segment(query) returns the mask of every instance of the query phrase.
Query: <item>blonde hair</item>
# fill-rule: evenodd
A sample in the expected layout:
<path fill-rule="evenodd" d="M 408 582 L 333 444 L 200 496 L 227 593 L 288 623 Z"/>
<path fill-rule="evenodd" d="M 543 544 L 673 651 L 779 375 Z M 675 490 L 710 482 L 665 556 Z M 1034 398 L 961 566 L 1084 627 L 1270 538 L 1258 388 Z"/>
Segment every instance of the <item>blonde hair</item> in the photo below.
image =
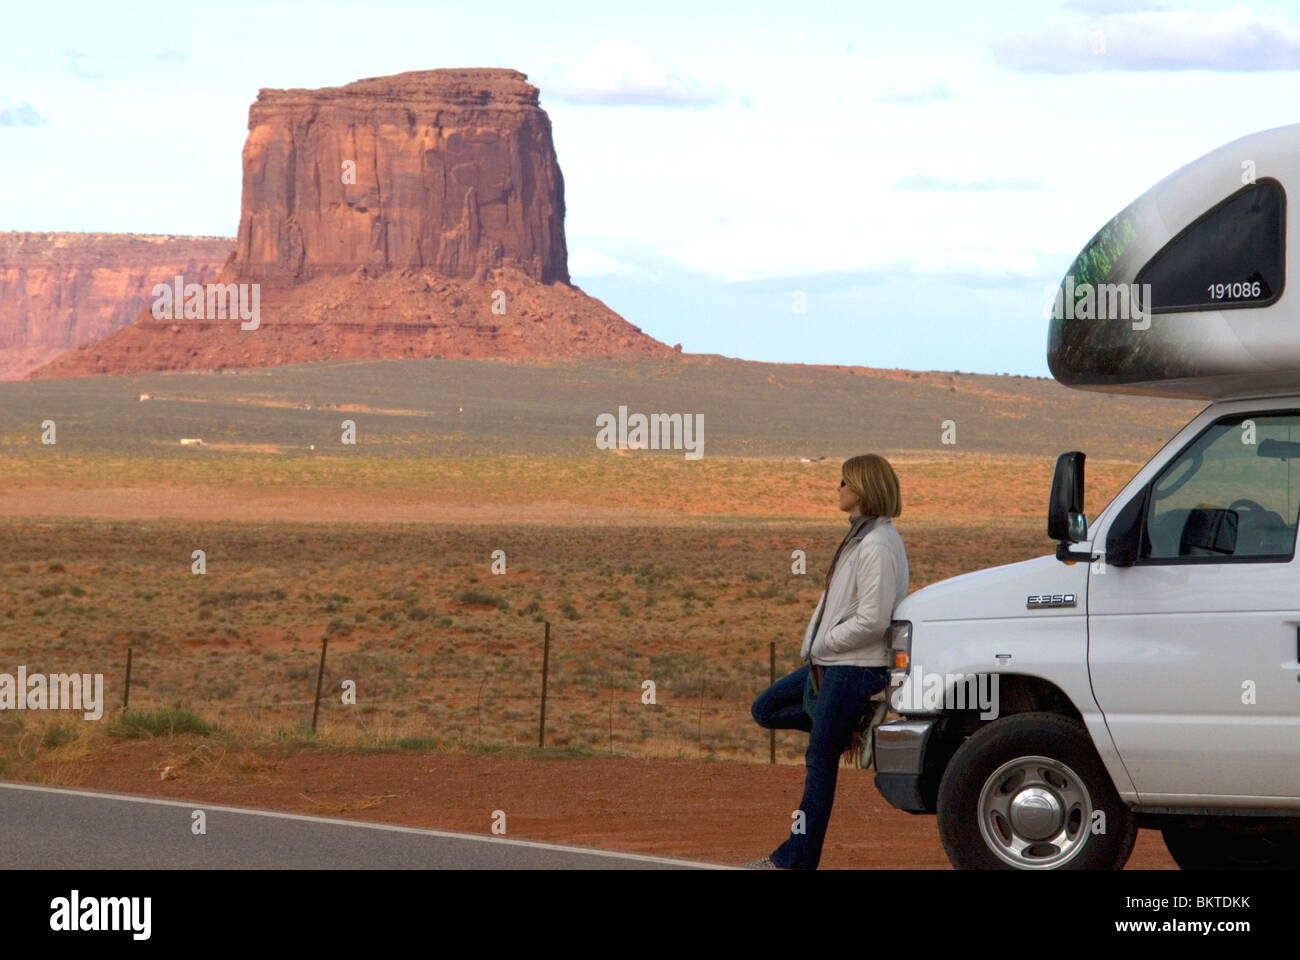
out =
<path fill-rule="evenodd" d="M 847 459 L 842 466 L 842 474 L 847 486 L 857 495 L 863 516 L 877 516 L 898 517 L 901 512 L 901 499 L 898 479 L 892 467 L 886 459 L 876 454 L 864 454 Z"/>

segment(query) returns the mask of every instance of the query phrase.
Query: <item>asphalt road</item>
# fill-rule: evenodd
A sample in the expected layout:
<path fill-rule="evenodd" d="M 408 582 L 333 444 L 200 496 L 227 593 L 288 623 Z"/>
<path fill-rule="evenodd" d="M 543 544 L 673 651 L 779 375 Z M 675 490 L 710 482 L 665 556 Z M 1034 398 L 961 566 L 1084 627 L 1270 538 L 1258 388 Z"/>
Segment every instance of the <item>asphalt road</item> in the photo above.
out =
<path fill-rule="evenodd" d="M 460 833 L 51 787 L 0 782 L 0 869 L 552 869 L 700 869 L 723 868 L 715 864 Z M 194 835 L 192 812 L 204 811 L 206 833 Z"/>

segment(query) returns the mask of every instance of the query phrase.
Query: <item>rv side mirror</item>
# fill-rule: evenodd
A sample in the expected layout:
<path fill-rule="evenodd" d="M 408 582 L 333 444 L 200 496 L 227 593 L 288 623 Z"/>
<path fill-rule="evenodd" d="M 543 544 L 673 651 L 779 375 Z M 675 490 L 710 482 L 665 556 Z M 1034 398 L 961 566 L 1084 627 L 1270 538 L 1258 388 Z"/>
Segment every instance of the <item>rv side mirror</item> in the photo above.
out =
<path fill-rule="evenodd" d="M 1087 524 L 1083 509 L 1084 477 L 1084 453 L 1077 451 L 1060 454 L 1056 464 L 1049 498 L 1048 517 L 1048 536 L 1058 542 L 1058 557 L 1062 554 L 1068 544 L 1079 542 L 1087 538 Z"/>

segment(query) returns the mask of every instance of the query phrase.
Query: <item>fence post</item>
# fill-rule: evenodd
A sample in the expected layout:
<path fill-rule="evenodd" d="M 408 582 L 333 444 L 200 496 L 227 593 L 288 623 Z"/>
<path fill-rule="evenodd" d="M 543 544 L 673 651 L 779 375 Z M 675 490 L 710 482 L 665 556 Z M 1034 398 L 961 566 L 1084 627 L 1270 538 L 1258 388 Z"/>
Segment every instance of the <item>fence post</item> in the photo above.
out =
<path fill-rule="evenodd" d="M 544 747 L 546 708 L 549 662 L 550 632 L 550 621 L 545 621 L 543 673 L 542 682 L 538 747 Z"/>
<path fill-rule="evenodd" d="M 476 708 L 477 718 L 476 746 L 481 743 L 481 727 L 482 711 L 481 707 L 482 701 L 482 691 L 488 677 L 485 675 L 478 690 L 478 696 Z"/>
<path fill-rule="evenodd" d="M 608 677 L 608 681 L 610 688 L 609 730 L 609 746 L 611 757 L 613 754 L 612 727 L 612 717 L 614 706 L 614 688 L 612 682 L 612 675 Z"/>
<path fill-rule="evenodd" d="M 132 665 L 132 655 L 133 651 L 132 647 L 128 646 L 125 679 L 124 697 L 122 710 L 126 712 L 129 702 L 129 695 Z"/>
<path fill-rule="evenodd" d="M 317 721 L 322 690 L 323 677 L 328 639 L 327 637 L 323 637 L 321 655 L 318 672 L 318 676 L 311 728 L 313 735 L 315 734 L 317 727 Z"/>
<path fill-rule="evenodd" d="M 774 684 L 776 677 L 775 642 L 770 640 L 770 684 Z M 776 732 L 775 728 L 769 729 L 769 760 L 770 764 L 775 764 L 775 752 Z"/>
<path fill-rule="evenodd" d="M 702 755 L 702 712 L 704 688 L 704 678 L 701 673 L 700 684 L 699 711 L 697 718 L 697 756 Z"/>

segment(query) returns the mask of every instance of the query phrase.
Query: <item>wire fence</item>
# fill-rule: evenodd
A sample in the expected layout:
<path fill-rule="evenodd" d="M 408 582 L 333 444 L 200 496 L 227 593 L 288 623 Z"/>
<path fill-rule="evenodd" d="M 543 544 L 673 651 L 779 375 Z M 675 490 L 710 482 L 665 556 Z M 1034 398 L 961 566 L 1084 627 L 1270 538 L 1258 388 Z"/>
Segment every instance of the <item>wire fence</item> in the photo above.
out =
<path fill-rule="evenodd" d="M 675 669 L 648 676 L 626 670 L 557 664 L 552 658 L 550 623 L 544 623 L 545 636 L 534 667 L 516 663 L 510 670 L 448 658 L 442 670 L 427 669 L 419 674 L 391 668 L 373 673 L 356 651 L 332 654 L 326 637 L 317 652 L 298 650 L 275 656 L 275 673 L 241 677 L 237 686 L 215 663 L 209 672 L 200 660 L 191 683 L 159 682 L 159 675 L 175 669 L 173 660 L 128 647 L 118 667 L 106 669 L 105 715 L 126 711 L 136 714 L 179 708 L 217 726 L 362 742 L 366 739 L 413 747 L 451 744 L 459 746 L 566 747 L 623 756 L 711 757 L 777 763 L 779 738 L 781 759 L 803 758 L 800 739 L 757 726 L 749 711 L 755 695 L 776 677 L 775 643 L 770 643 L 764 663 L 752 663 L 744 684 L 755 688 L 737 695 L 738 680 L 713 673 L 704 664 L 690 677 Z M 235 695 L 256 688 L 256 697 Z"/>

